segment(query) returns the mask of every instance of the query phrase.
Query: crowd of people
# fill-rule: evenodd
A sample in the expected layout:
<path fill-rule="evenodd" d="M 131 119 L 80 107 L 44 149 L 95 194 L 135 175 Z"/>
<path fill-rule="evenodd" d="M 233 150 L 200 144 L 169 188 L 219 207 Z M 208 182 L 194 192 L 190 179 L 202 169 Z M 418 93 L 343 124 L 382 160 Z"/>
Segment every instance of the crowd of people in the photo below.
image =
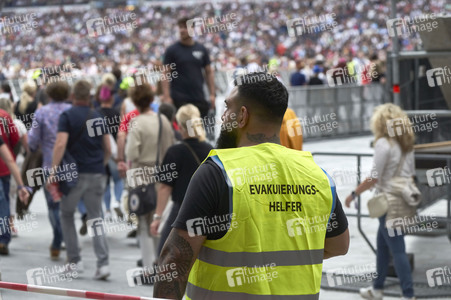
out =
<path fill-rule="evenodd" d="M 99 10 L 83 7 L 76 7 L 30 11 L 34 14 L 35 28 L 30 31 L 4 32 L 8 22 L 0 22 L 0 58 L 0 79 L 24 77 L 26 70 L 47 66 L 56 66 L 71 62 L 86 75 L 98 75 L 111 71 L 115 64 L 119 64 L 124 72 L 131 67 L 144 66 L 152 66 L 163 60 L 164 50 L 177 39 L 175 21 L 179 16 L 196 17 L 207 17 L 235 15 L 236 28 L 230 31 L 223 31 L 206 33 L 195 37 L 209 49 L 213 70 L 225 70 L 239 66 L 242 58 L 260 65 L 271 63 L 281 69 L 295 70 L 295 61 L 300 59 L 320 61 L 328 68 L 338 65 L 341 59 L 348 60 L 349 55 L 356 59 L 370 58 L 376 54 L 383 60 L 382 53 L 390 49 L 390 38 L 387 33 L 386 20 L 389 13 L 389 3 L 381 1 L 362 1 L 333 2 L 319 1 L 291 1 L 235 3 L 208 3 L 186 6 L 181 4 L 175 6 L 147 3 L 142 6 Z M 136 15 L 136 29 L 93 37 L 89 35 L 87 24 L 92 18 L 127 15 L 132 13 Z M 334 13 L 337 26 L 329 30 L 302 35 L 294 38 L 289 36 L 286 21 L 295 18 L 313 18 Z M 434 1 L 402 1 L 398 3 L 401 12 L 407 16 L 441 12 L 445 5 L 446 0 Z M 421 47 L 418 36 L 402 36 L 401 47 L 405 50 L 414 50 Z M 3 13 L 3 17 L 13 17 L 13 13 Z"/>

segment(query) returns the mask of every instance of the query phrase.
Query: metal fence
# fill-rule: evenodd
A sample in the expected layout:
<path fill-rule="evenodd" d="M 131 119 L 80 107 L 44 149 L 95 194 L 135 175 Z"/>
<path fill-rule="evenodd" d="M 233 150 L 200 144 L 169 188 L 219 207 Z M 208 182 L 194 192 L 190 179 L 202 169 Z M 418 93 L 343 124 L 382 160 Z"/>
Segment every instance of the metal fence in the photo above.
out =
<path fill-rule="evenodd" d="M 323 137 L 340 136 L 354 134 L 360 134 L 369 132 L 369 121 L 373 111 L 374 107 L 382 103 L 386 102 L 387 97 L 383 86 L 375 83 L 368 85 L 346 85 L 331 87 L 326 85 L 322 86 L 314 86 L 288 87 L 289 95 L 289 107 L 293 109 L 301 121 L 303 129 L 303 135 L 305 139 Z M 231 87 L 231 83 L 226 72 L 219 71 L 215 73 L 215 81 L 217 89 L 217 94 L 224 97 Z M 24 81 L 15 79 L 8 81 L 11 87 L 13 96 L 17 101 L 19 99 Z M 86 78 L 91 81 L 95 87 L 100 83 L 100 76 Z M 289 82 L 289 71 L 280 72 L 283 82 Z M 153 78 L 149 78 L 149 82 L 156 83 L 157 79 Z"/>
<path fill-rule="evenodd" d="M 340 136 L 354 134 L 368 133 L 370 129 L 369 121 L 373 112 L 374 107 L 383 103 L 387 102 L 388 96 L 386 91 L 383 85 L 376 83 L 368 85 L 346 85 L 331 87 L 326 85 L 322 86 L 312 86 L 288 87 L 289 95 L 289 107 L 293 109 L 300 120 L 303 128 L 303 133 L 304 139 L 323 137 Z M 215 80 L 219 93 L 225 93 L 230 88 L 231 84 L 228 80 L 226 72 L 215 72 Z M 279 73 L 283 82 L 289 83 L 289 72 L 283 71 Z"/>

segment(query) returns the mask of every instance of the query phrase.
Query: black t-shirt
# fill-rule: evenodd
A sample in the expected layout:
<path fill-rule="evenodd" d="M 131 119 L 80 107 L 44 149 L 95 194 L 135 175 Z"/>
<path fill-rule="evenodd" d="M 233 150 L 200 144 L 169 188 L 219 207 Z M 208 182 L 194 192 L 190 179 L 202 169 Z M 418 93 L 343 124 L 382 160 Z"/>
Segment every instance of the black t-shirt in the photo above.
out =
<path fill-rule="evenodd" d="M 36 111 L 38 104 L 35 98 L 33 101 L 29 103 L 25 111 L 26 112 L 22 114 L 19 110 L 20 105 L 21 101 L 19 100 L 16 105 L 14 113 L 18 119 L 22 120 L 28 131 L 31 128 L 32 124 L 32 119 L 33 121 L 32 114 Z"/>
<path fill-rule="evenodd" d="M 113 108 L 100 107 L 96 109 L 99 113 L 105 117 L 105 121 L 104 119 L 105 124 L 108 128 L 108 132 L 113 136 L 115 140 L 117 139 L 117 135 L 119 130 L 120 122 L 120 114 L 117 110 Z"/>
<path fill-rule="evenodd" d="M 169 169 L 171 172 L 175 171 L 177 176 L 173 178 L 172 176 L 165 176 L 165 180 L 159 181 L 170 186 L 173 188 L 172 193 L 172 199 L 176 205 L 180 206 L 186 193 L 187 188 L 192 176 L 198 167 L 199 165 L 194 156 L 185 144 L 181 143 L 172 146 L 168 149 L 162 163 L 162 166 L 170 166 L 170 164 L 174 164 L 175 170 Z M 199 142 L 198 139 L 193 138 L 189 138 L 182 141 L 188 144 L 197 156 L 201 163 L 208 155 L 213 146 L 205 142 Z"/>
<path fill-rule="evenodd" d="M 310 79 L 308 83 L 308 85 L 322 85 L 324 84 L 322 80 L 317 77 L 314 77 L 310 78 Z"/>
<path fill-rule="evenodd" d="M 225 180 L 221 169 L 212 161 L 209 159 L 199 167 L 192 179 L 188 187 L 183 203 L 176 220 L 173 224 L 172 227 L 188 231 L 187 226 L 187 221 L 194 219 L 207 217 L 208 220 L 220 220 L 214 225 L 220 225 L 216 228 L 227 228 L 227 223 L 230 223 L 230 218 L 217 218 L 217 216 L 223 216 L 230 215 L 229 189 Z M 336 194 L 336 204 L 334 212 L 331 216 L 326 233 L 326 237 L 335 237 L 345 232 L 348 227 L 347 219 L 340 202 Z M 208 240 L 216 240 L 222 238 L 226 233 L 228 229 L 210 232 L 206 235 Z"/>
<path fill-rule="evenodd" d="M 76 161 L 79 173 L 105 173 L 105 168 L 103 164 L 104 157 L 103 142 L 103 136 L 104 132 L 97 131 L 93 125 L 88 123 L 94 119 L 103 117 L 98 112 L 91 109 L 87 106 L 74 106 L 61 113 L 58 124 L 58 132 L 67 132 L 69 136 L 66 148 Z"/>
<path fill-rule="evenodd" d="M 210 62 L 209 54 L 206 48 L 202 45 L 196 42 L 191 46 L 184 45 L 180 42 L 177 42 L 169 47 L 164 54 L 164 64 L 174 64 L 174 70 L 169 68 L 168 72 L 177 72 L 177 76 L 171 76 L 172 81 L 170 83 L 170 95 L 177 107 L 182 103 L 206 102 L 205 96 L 203 91 L 204 77 L 202 71 Z"/>

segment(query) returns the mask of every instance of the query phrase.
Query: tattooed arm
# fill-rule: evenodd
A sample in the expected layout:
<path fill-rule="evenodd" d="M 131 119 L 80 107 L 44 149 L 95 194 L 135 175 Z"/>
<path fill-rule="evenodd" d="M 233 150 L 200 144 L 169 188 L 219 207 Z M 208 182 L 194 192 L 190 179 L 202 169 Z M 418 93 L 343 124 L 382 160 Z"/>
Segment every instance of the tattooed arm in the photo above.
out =
<path fill-rule="evenodd" d="M 153 297 L 180 300 L 183 298 L 188 280 L 188 276 L 193 265 L 206 238 L 205 236 L 198 236 L 190 237 L 187 231 L 179 229 L 173 228 L 163 247 L 158 263 L 159 266 L 166 266 L 172 263 L 175 263 L 177 275 L 171 282 L 163 281 L 155 282 Z"/>

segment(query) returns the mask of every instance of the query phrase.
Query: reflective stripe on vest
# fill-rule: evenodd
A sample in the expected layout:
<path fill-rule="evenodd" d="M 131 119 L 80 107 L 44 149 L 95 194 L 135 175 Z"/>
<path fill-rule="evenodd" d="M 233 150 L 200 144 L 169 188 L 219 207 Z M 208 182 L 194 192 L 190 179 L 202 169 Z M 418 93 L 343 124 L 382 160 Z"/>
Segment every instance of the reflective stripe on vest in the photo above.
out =
<path fill-rule="evenodd" d="M 187 299 L 304 299 L 309 300 L 318 299 L 322 274 L 322 264 L 326 229 L 334 204 L 334 198 L 328 176 L 314 161 L 310 153 L 286 148 L 277 144 L 265 143 L 255 146 L 211 151 L 208 158 L 218 165 L 222 172 L 229 188 L 230 209 L 231 217 L 228 231 L 221 239 L 205 241 L 189 275 L 187 290 Z M 211 226 L 206 223 L 201 226 Z"/>
<path fill-rule="evenodd" d="M 265 262 L 272 262 L 279 266 L 289 266 L 306 265 L 321 264 L 323 260 L 324 249 L 308 250 L 280 251 L 266 252 L 226 252 L 205 247 L 202 247 L 198 257 L 198 259 L 204 262 L 224 267 L 234 267 L 245 266 L 249 267 L 262 265 Z"/>

